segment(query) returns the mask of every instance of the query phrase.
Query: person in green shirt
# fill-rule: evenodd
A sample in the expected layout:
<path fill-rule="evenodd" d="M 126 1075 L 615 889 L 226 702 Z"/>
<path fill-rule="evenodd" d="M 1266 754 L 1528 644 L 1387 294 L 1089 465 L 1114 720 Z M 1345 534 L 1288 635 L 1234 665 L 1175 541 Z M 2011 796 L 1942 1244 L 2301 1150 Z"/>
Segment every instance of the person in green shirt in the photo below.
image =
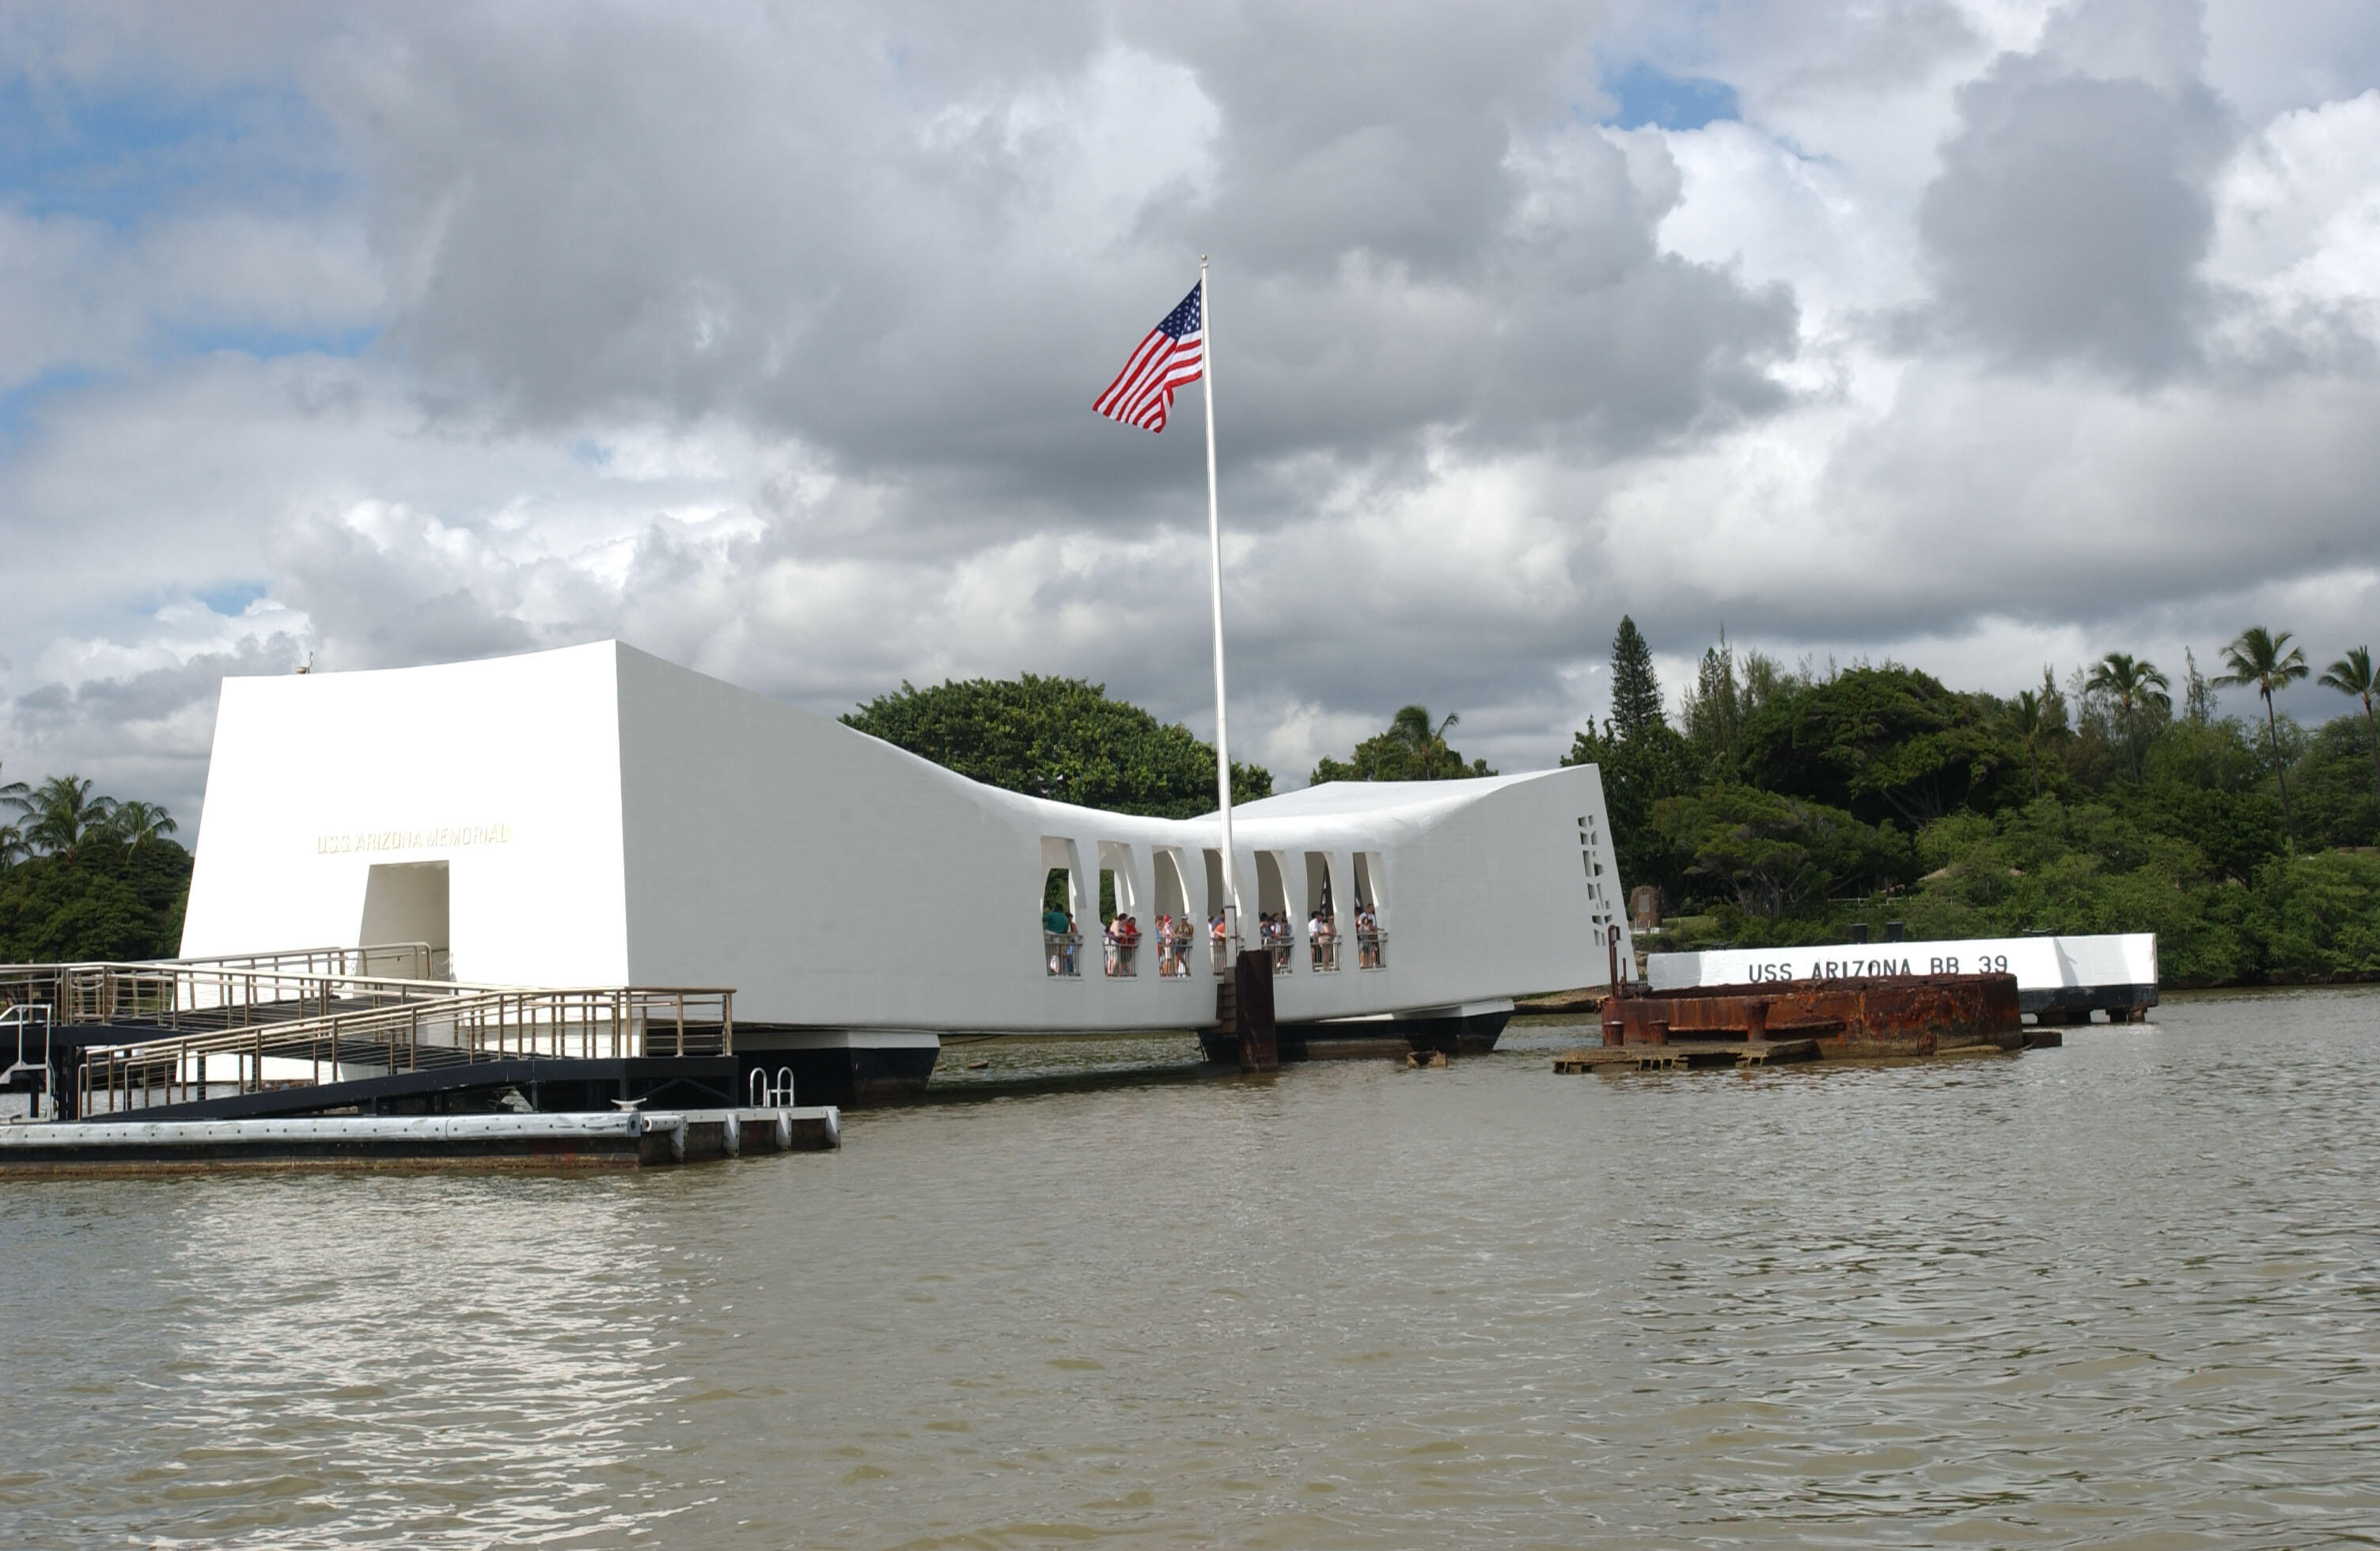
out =
<path fill-rule="evenodd" d="M 1074 959 L 1075 950 L 1073 942 L 1062 940 L 1072 933 L 1073 924 L 1069 914 L 1053 904 L 1045 913 L 1043 919 L 1045 932 L 1053 939 L 1049 944 L 1050 951 L 1049 972 L 1052 975 L 1070 975 L 1075 973 Z"/>

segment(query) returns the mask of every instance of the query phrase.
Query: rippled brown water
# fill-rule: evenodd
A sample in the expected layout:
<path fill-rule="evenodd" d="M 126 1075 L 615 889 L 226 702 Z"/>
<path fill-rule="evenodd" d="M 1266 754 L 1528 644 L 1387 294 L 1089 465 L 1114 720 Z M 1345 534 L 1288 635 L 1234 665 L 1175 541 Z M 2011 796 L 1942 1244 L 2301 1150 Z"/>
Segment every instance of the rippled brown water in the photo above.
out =
<path fill-rule="evenodd" d="M 2332 992 L 2170 1003 L 2155 1027 L 2076 1031 L 2067 1049 L 1925 1064 L 1617 1078 L 1554 1076 L 1544 1058 L 1579 1032 L 1516 1029 L 1506 1053 L 1433 1072 L 1333 1062 L 1260 1081 L 1179 1075 L 1187 1041 L 1049 1041 L 953 1050 L 966 1101 L 851 1117 L 844 1153 L 613 1177 L 299 1176 L 9 1183 L 0 1197 L 0 1288 L 10 1318 L 0 1522 L 8 1544 L 824 1546 L 1228 1545 L 2313 1545 L 2380 1542 L 2380 996 Z M 1155 1066 L 1150 1081 L 1086 1083 L 1087 1070 Z"/>

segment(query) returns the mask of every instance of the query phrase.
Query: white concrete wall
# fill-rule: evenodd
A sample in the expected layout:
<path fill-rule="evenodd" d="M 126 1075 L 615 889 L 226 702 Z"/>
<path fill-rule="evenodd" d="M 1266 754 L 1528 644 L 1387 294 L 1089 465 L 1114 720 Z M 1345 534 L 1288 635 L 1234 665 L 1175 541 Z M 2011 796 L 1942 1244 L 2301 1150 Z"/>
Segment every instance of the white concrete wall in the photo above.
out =
<path fill-rule="evenodd" d="M 402 670 L 225 680 L 181 951 L 187 957 L 359 941 L 370 866 L 443 860 L 449 864 L 452 966 L 458 979 L 561 986 L 622 983 L 627 976 L 613 643 L 486 661 Z"/>
<path fill-rule="evenodd" d="M 836 723 L 622 648 L 621 691 L 631 972 L 639 984 L 733 985 L 739 1020 L 823 1024 L 866 1024 L 921 1027 L 1037 1026 L 1047 1020 L 1039 944 L 1041 828 L 1024 798 L 990 790 Z M 1080 852 L 1087 869 L 1097 848 L 1087 832 Z"/>
<path fill-rule="evenodd" d="M 741 1022 L 936 1030 L 1185 1027 L 1212 1019 L 1216 984 L 1201 928 L 1186 978 L 1163 978 L 1146 936 L 1135 976 L 1103 975 L 1096 909 L 1099 867 L 1120 865 L 1145 933 L 1153 930 L 1156 851 L 1177 848 L 1192 912 L 1210 915 L 1203 853 L 1219 843 L 1215 819 L 1161 820 L 1101 813 L 986 788 L 832 721 L 610 643 L 533 656 L 399 672 L 226 682 L 184 951 L 241 951 L 357 939 L 370 864 L 447 860 L 455 974 L 461 978 L 526 983 L 733 987 Z M 1418 1010 L 1604 982 L 1603 923 L 1622 915 L 1598 776 L 1591 767 L 1461 782 L 1353 784 L 1293 793 L 1240 809 L 1234 836 L 1253 946 L 1257 851 L 1279 851 L 1296 934 L 1292 973 L 1274 982 L 1281 1016 L 1305 1019 Z M 1077 859 L 1085 944 L 1077 980 L 1047 975 L 1039 915 L 1047 849 Z M 1314 973 L 1305 939 L 1306 854 L 1330 855 L 1342 941 L 1340 971 Z M 1388 968 L 1359 970 L 1353 931 L 1355 854 L 1377 853 Z"/>

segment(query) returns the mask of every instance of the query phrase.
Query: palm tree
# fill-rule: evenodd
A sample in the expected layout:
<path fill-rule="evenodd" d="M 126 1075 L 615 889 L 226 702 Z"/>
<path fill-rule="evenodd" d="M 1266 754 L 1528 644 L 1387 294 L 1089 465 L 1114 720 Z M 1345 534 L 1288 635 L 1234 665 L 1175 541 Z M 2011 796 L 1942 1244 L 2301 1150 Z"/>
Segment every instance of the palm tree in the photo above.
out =
<path fill-rule="evenodd" d="M 138 800 L 128 800 L 115 806 L 105 823 L 106 832 L 126 843 L 134 845 L 156 841 L 177 830 L 177 823 L 163 806 Z"/>
<path fill-rule="evenodd" d="M 2262 625 L 2250 627 L 2225 649 L 2226 673 L 2210 681 L 2217 685 L 2256 686 L 2267 711 L 2268 732 L 2288 833 L 2293 846 L 2294 831 L 2283 763 L 2277 743 L 2277 719 L 2273 705 L 2274 691 L 2310 674 L 2301 648 L 2284 648 L 2292 637 L 2289 631 L 2274 634 Z"/>
<path fill-rule="evenodd" d="M 114 798 L 94 794 L 94 782 L 70 776 L 56 776 L 28 792 L 21 782 L 0 792 L 0 802 L 17 809 L 30 820 L 23 828 L 23 840 L 40 850 L 53 854 L 70 854 L 103 822 L 117 805 Z"/>
<path fill-rule="evenodd" d="M 2112 651 L 2093 667 L 2085 685 L 2088 690 L 2104 693 L 2118 703 L 2136 783 L 2141 776 L 2136 720 L 2141 711 L 2154 707 L 2170 711 L 2169 680 L 2152 662 Z"/>
<path fill-rule="evenodd" d="M 2317 682 L 2360 699 L 2367 715 L 2367 729 L 2373 738 L 2375 786 L 2380 786 L 2380 722 L 2374 720 L 2374 700 L 2380 694 L 2380 681 L 2376 681 L 2371 648 L 2367 646 L 2358 646 L 2332 663 Z"/>
<path fill-rule="evenodd" d="M 2010 728 L 2026 751 L 2032 778 L 2033 794 L 2037 800 L 2041 794 L 2038 762 L 2038 745 L 2050 729 L 2042 695 L 2030 689 L 2019 692 L 2010 709 L 2008 719 Z"/>
<path fill-rule="evenodd" d="M 1439 764 L 1453 758 L 1445 738 L 1447 730 L 1459 723 L 1459 713 L 1451 713 L 1434 724 L 1427 709 L 1418 704 L 1402 707 L 1395 713 L 1388 731 L 1389 739 L 1407 753 L 1416 779 L 1436 780 Z"/>
<path fill-rule="evenodd" d="M 12 825 L 0 825 L 0 871 L 5 871 L 29 856 L 31 853 L 20 830 Z"/>

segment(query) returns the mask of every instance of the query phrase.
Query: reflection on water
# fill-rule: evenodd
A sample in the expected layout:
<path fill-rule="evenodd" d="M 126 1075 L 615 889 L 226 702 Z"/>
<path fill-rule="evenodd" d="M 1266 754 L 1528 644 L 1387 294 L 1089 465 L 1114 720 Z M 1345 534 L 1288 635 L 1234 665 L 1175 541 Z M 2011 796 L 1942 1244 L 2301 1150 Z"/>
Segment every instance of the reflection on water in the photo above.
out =
<path fill-rule="evenodd" d="M 1315 1064 L 1267 1080 L 1195 1072 L 1191 1041 L 1038 1041 L 953 1048 L 950 1084 L 984 1099 L 851 1116 L 844 1153 L 614 1177 L 319 1176 L 9 1183 L 0 1221 L 0 1288 L 15 1318 L 0 1521 L 23 1544 L 1031 1546 L 1080 1540 L 1293 1546 L 2032 1544 L 2304 1545 L 2357 1541 L 2380 1525 L 2380 1360 L 2372 996 L 2322 993 L 2168 1004 L 2154 1026 L 2071 1032 L 2068 1048 L 2010 1058 L 1693 1075 L 1555 1077 L 1545 1057 L 1585 1032 L 1516 1025 L 1505 1053 L 1426 1072 L 1374 1062 Z M 1063 1086 L 1135 1065 L 1161 1079 Z"/>

